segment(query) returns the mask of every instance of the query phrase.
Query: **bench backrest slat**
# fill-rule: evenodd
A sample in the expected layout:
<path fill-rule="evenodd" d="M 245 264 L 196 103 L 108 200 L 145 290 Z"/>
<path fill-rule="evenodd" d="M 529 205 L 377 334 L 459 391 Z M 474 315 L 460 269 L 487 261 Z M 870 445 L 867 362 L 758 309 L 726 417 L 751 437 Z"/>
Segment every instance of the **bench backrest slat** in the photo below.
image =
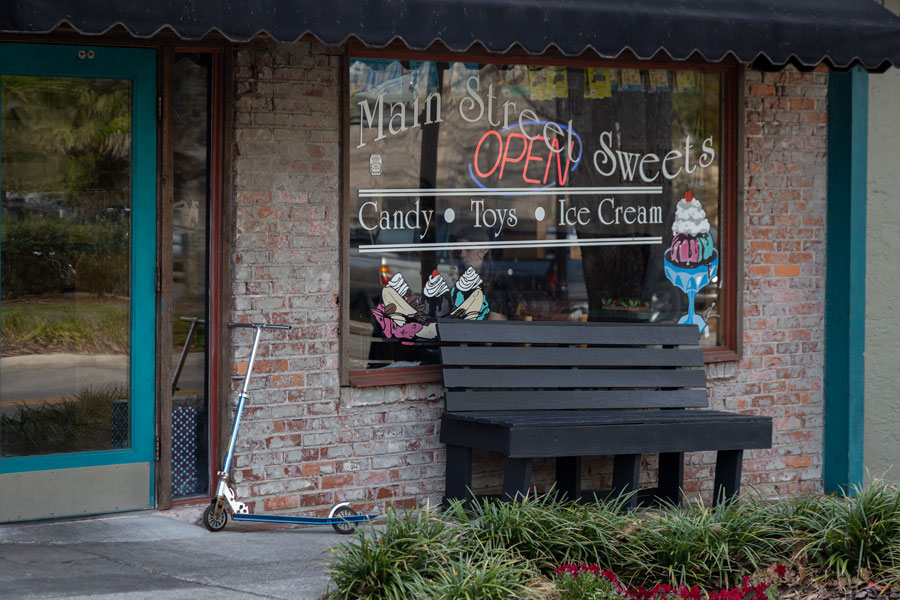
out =
<path fill-rule="evenodd" d="M 706 389 L 652 390 L 642 389 L 640 390 L 527 390 L 505 391 L 461 391 L 447 390 L 445 399 L 447 411 L 454 412 L 479 411 L 590 409 L 602 408 L 606 409 L 643 408 L 703 408 L 708 405 Z"/>
<path fill-rule="evenodd" d="M 705 387 L 705 370 L 645 369 L 538 369 L 448 369 L 443 371 L 444 387 L 449 388 L 643 388 L 660 388 Z"/>
<path fill-rule="evenodd" d="M 445 404 L 447 411 L 546 410 L 673 408 L 707 407 L 706 376 L 702 352 L 698 346 L 698 329 L 692 325 L 495 321 L 480 322 L 449 320 L 438 323 L 444 386 L 447 390 Z"/>
<path fill-rule="evenodd" d="M 697 345 L 698 333 L 696 327 L 662 324 L 583 323 L 529 322 L 525 327 L 521 321 L 487 321 L 449 320 L 439 322 L 440 339 L 444 343 L 534 343 L 557 343 L 611 345 Z"/>
<path fill-rule="evenodd" d="M 559 347 L 483 346 L 448 346 L 442 349 L 442 363 L 445 367 L 478 365 L 483 366 L 505 366 L 514 365 L 523 366 L 636 367 L 677 367 L 700 366 L 704 365 L 702 351 L 698 348 L 687 349 L 590 347 L 586 348 Z"/>

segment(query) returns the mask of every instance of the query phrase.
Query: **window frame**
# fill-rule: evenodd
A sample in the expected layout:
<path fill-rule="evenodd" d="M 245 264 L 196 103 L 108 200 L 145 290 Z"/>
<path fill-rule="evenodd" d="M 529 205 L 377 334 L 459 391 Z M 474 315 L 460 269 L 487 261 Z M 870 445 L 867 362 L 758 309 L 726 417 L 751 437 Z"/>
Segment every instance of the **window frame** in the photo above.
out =
<path fill-rule="evenodd" d="M 734 240 L 730 245 L 719 247 L 721 270 L 732 275 L 723 282 L 721 304 L 716 311 L 723 323 L 721 345 L 703 349 L 705 363 L 735 361 L 741 359 L 741 293 L 743 277 L 742 259 L 743 253 L 742 218 L 743 144 L 738 143 L 743 137 L 743 67 L 734 59 L 712 64 L 701 60 L 675 61 L 662 59 L 649 61 L 629 58 L 622 60 L 605 60 L 598 57 L 566 57 L 552 51 L 538 57 L 521 53 L 489 54 L 479 51 L 470 51 L 463 54 L 444 51 L 413 51 L 397 45 L 376 51 L 357 43 L 348 43 L 341 57 L 340 142 L 340 259 L 341 269 L 339 301 L 340 309 L 340 381 L 342 386 L 359 387 L 428 383 L 441 381 L 440 365 L 426 365 L 411 367 L 384 369 L 350 370 L 349 365 L 349 285 L 349 221 L 346 216 L 351 212 L 350 183 L 349 67 L 351 58 L 361 58 L 533 65 L 572 67 L 621 68 L 684 70 L 718 73 L 722 74 L 721 99 L 722 163 L 720 187 L 720 226 L 726 240 Z"/>

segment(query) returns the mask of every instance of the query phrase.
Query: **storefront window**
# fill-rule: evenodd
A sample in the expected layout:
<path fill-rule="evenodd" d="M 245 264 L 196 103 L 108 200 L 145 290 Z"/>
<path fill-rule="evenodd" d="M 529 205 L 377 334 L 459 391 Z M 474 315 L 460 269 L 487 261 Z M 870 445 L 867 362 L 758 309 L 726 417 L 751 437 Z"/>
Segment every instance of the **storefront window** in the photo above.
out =
<path fill-rule="evenodd" d="M 173 97 L 174 105 L 173 150 L 174 186 L 172 267 L 173 345 L 171 356 L 173 377 L 172 446 L 172 497 L 177 498 L 207 493 L 209 485 L 209 405 L 207 392 L 208 352 L 208 237 L 210 174 L 210 139 L 212 54 L 180 52 L 175 56 Z"/>
<path fill-rule="evenodd" d="M 435 319 L 445 316 L 477 320 L 688 322 L 697 324 L 702 347 L 713 348 L 725 345 L 722 311 L 728 268 L 722 251 L 732 243 L 723 217 L 725 198 L 725 153 L 724 76 L 721 71 L 539 66 L 358 58 L 349 60 L 349 200 L 346 214 L 349 248 L 347 362 L 351 371 L 435 363 Z"/>

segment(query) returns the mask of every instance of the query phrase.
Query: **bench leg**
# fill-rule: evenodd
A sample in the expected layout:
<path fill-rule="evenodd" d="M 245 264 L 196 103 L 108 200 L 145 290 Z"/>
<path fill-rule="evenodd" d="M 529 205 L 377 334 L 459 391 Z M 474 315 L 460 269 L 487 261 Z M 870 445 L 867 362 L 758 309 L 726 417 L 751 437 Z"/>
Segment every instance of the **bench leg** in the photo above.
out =
<path fill-rule="evenodd" d="M 582 491 L 581 488 L 581 457 L 556 457 L 556 490 L 569 501 L 576 501 L 580 499 Z"/>
<path fill-rule="evenodd" d="M 532 474 L 532 466 L 533 460 L 529 458 L 511 458 L 507 457 L 504 470 L 503 489 L 502 500 L 515 500 L 521 496 L 524 497 L 528 492 L 530 487 Z"/>
<path fill-rule="evenodd" d="M 446 448 L 445 493 L 445 500 L 453 499 L 468 500 L 470 496 L 472 473 L 472 449 L 448 444 Z"/>
<path fill-rule="evenodd" d="M 627 493 L 635 492 L 624 506 L 625 508 L 632 509 L 636 508 L 637 504 L 637 494 L 641 460 L 641 454 L 624 454 L 620 455 L 615 455 L 614 462 L 612 497 Z"/>
<path fill-rule="evenodd" d="M 740 489 L 742 468 L 742 450 L 731 450 L 727 451 L 718 451 L 717 454 L 714 489 L 714 497 L 713 499 L 715 503 L 732 501 L 736 497 Z"/>
<path fill-rule="evenodd" d="M 682 495 L 684 468 L 684 452 L 659 453 L 658 482 L 658 490 L 657 497 L 661 500 L 669 502 L 675 505 L 679 505 L 681 500 Z"/>

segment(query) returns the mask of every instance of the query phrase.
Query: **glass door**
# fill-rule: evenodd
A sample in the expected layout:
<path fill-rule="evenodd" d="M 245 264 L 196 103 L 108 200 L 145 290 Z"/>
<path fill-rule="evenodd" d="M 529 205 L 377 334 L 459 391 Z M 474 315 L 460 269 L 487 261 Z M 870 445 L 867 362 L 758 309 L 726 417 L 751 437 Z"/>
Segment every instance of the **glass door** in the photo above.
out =
<path fill-rule="evenodd" d="M 156 240 L 156 59 L 155 50 L 61 45 L 0 44 L 0 522 L 143 508 L 153 506 Z"/>

